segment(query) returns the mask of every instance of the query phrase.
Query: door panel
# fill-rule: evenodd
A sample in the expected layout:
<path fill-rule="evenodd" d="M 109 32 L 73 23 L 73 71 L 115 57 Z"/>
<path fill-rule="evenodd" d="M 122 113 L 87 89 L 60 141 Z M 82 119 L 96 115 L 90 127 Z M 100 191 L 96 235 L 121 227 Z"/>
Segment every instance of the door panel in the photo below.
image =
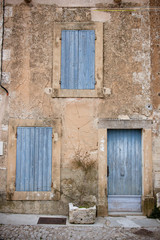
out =
<path fill-rule="evenodd" d="M 110 195 L 109 194 L 108 199 L 109 212 L 141 212 L 141 196 L 137 195 L 130 195 L 122 196 L 114 195 Z"/>
<path fill-rule="evenodd" d="M 107 164 L 109 168 L 108 187 L 109 211 L 112 211 L 113 206 L 111 206 L 112 202 L 117 207 L 117 211 L 122 211 L 123 208 L 125 208 L 116 203 L 116 201 L 121 202 L 125 206 L 124 201 L 125 203 L 128 196 L 127 202 L 135 202 L 135 208 L 132 206 L 130 210 L 128 210 L 128 204 L 126 204 L 126 210 L 124 209 L 123 211 L 138 211 L 134 209 L 140 209 L 138 205 L 136 205 L 136 200 L 141 197 L 142 191 L 142 153 L 141 134 L 141 130 L 128 130 L 119 129 L 115 130 L 108 130 L 107 135 Z M 116 208 L 114 207 L 114 211 L 116 211 Z"/>

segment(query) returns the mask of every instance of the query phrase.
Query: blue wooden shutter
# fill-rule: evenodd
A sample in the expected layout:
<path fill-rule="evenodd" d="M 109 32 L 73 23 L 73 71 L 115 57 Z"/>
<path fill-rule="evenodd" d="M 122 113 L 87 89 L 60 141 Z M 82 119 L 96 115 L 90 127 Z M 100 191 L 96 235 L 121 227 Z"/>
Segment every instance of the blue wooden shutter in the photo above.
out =
<path fill-rule="evenodd" d="M 79 31 L 79 76 L 78 89 L 94 89 L 95 87 L 95 34 L 94 30 L 83 30 Z"/>
<path fill-rule="evenodd" d="M 61 89 L 94 89 L 95 87 L 95 31 L 93 30 L 62 30 L 62 34 L 61 55 Z"/>
<path fill-rule="evenodd" d="M 77 89 L 78 87 L 78 31 L 67 30 L 63 30 L 62 33 L 61 55 L 61 88 L 64 89 Z"/>
<path fill-rule="evenodd" d="M 16 191 L 51 191 L 52 161 L 52 128 L 48 127 L 17 127 L 17 146 L 16 169 Z"/>

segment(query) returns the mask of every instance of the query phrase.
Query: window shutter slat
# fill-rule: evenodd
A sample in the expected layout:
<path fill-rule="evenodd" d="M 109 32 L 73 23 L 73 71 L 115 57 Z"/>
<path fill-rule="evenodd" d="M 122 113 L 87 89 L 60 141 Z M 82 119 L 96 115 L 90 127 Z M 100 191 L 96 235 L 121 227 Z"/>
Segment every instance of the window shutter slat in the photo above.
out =
<path fill-rule="evenodd" d="M 29 175 L 30 182 L 29 187 L 30 191 L 33 191 L 34 187 L 34 177 L 35 179 L 34 175 L 34 171 L 35 173 L 34 168 L 34 162 L 35 156 L 34 158 L 35 154 L 35 140 L 34 142 L 35 136 L 35 130 L 33 126 L 31 129 L 30 127 L 30 132 L 31 130 L 30 135 L 31 133 L 30 140 L 30 177 Z"/>
<path fill-rule="evenodd" d="M 20 158 L 21 160 L 20 152 L 21 154 L 21 142 L 22 144 L 21 137 L 22 135 L 20 130 L 18 127 L 17 132 L 17 151 L 16 166 L 16 190 L 18 189 L 19 191 L 20 187 L 20 175 L 21 163 Z"/>

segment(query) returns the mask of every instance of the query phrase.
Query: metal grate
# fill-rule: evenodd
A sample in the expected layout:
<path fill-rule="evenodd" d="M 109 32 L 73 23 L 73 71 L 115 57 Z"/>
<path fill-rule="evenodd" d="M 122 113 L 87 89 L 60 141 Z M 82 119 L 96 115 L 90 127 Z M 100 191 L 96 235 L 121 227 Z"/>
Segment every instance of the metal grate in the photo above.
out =
<path fill-rule="evenodd" d="M 38 224 L 55 224 L 66 225 L 66 218 L 52 218 L 44 217 L 40 217 L 37 223 Z"/>

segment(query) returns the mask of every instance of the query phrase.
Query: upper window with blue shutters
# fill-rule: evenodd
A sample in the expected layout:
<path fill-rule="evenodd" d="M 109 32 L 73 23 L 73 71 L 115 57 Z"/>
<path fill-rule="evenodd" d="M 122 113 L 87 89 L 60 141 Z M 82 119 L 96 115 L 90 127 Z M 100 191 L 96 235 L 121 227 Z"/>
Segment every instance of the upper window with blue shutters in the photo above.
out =
<path fill-rule="evenodd" d="M 103 97 L 103 23 L 54 23 L 54 33 L 53 56 L 53 81 L 52 85 L 53 93 L 53 97 Z"/>
<path fill-rule="evenodd" d="M 95 89 L 95 31 L 93 30 L 62 30 L 61 41 L 61 89 Z"/>

